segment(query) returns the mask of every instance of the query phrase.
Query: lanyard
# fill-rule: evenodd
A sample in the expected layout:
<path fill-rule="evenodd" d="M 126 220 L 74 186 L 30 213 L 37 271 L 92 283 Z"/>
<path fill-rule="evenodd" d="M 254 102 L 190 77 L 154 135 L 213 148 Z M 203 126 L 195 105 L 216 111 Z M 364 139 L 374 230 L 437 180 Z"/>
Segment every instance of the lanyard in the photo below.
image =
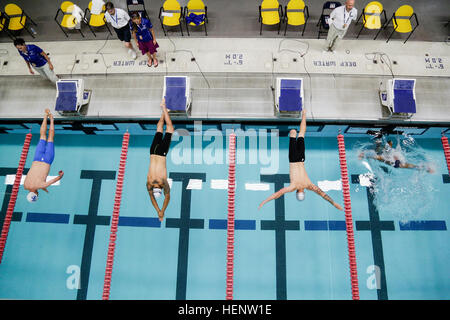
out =
<path fill-rule="evenodd" d="M 346 25 L 349 20 L 352 16 L 351 13 L 352 13 L 352 9 L 349 13 L 349 15 L 346 21 L 345 18 L 346 8 L 344 8 L 344 20 L 343 18 L 344 22 L 344 25 Z"/>
<path fill-rule="evenodd" d="M 118 23 L 117 10 L 115 10 L 115 16 L 114 14 L 115 18 L 115 20 L 112 16 L 113 19 L 116 23 L 117 25 Z"/>

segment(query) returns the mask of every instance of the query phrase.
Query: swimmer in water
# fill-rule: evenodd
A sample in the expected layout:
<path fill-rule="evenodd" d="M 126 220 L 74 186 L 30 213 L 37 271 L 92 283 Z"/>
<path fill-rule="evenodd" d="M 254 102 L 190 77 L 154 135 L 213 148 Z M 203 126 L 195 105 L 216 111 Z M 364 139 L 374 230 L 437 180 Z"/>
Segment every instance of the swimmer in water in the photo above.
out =
<path fill-rule="evenodd" d="M 361 161 L 364 157 L 374 159 L 387 164 L 395 168 L 403 168 L 416 169 L 420 170 L 424 169 L 424 166 L 420 166 L 405 162 L 400 160 L 400 159 L 397 155 L 393 154 L 393 159 L 389 159 L 380 152 L 380 150 L 379 146 L 377 146 L 376 151 L 377 155 L 373 156 L 365 155 L 363 151 L 359 154 L 359 158 Z M 386 145 L 384 150 L 390 152 L 392 152 L 392 141 L 389 140 Z M 431 167 L 427 167 L 426 170 L 429 173 L 434 173 L 434 171 Z"/>
<path fill-rule="evenodd" d="M 259 204 L 259 209 L 266 203 L 272 200 L 277 199 L 284 195 L 286 193 L 296 191 L 296 198 L 300 201 L 304 200 L 305 196 L 305 189 L 313 191 L 329 202 L 335 207 L 340 210 L 344 210 L 341 206 L 333 201 L 325 192 L 311 182 L 306 172 L 304 164 L 305 158 L 305 149 L 304 138 L 306 130 L 306 111 L 302 110 L 302 118 L 300 126 L 300 131 L 298 135 L 296 130 L 292 129 L 289 134 L 290 138 L 289 147 L 290 185 L 281 189 Z"/>

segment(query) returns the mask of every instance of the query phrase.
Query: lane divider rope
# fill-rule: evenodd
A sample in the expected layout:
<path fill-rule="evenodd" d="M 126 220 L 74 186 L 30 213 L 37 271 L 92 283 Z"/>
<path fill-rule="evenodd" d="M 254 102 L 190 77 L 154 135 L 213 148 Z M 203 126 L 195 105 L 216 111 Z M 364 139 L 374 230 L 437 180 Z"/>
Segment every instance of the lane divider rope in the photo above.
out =
<path fill-rule="evenodd" d="M 111 224 L 110 238 L 109 243 L 106 266 L 102 300 L 109 300 L 110 291 L 112 275 L 113 264 L 114 262 L 115 244 L 117 237 L 118 222 L 119 218 L 120 209 L 125 171 L 129 141 L 130 134 L 126 132 L 123 137 L 122 145 L 122 149 L 120 158 L 118 175 L 117 179 L 115 196 L 113 212 Z"/>
<path fill-rule="evenodd" d="M 444 151 L 444 153 L 446 161 L 449 174 L 450 174 L 450 148 L 449 144 L 448 139 L 443 133 L 441 139 Z"/>
<path fill-rule="evenodd" d="M 233 298 L 234 265 L 234 242 L 235 220 L 235 173 L 236 139 L 236 135 L 233 133 L 231 133 L 229 143 L 229 161 L 228 184 L 228 211 L 227 234 L 227 254 L 226 277 L 226 300 L 232 300 Z"/>
<path fill-rule="evenodd" d="M 2 229 L 0 239 L 0 264 L 1 264 L 5 247 L 14 210 L 17 198 L 21 180 L 30 145 L 32 134 L 28 133 L 25 138 L 20 159 L 13 186 L 12 191 L 9 202 Z"/>
<path fill-rule="evenodd" d="M 342 186 L 344 201 L 345 218 L 346 226 L 347 238 L 350 272 L 351 283 L 352 297 L 353 300 L 359 300 L 359 292 L 355 248 L 353 226 L 353 222 L 351 208 L 350 190 L 349 183 L 347 166 L 346 157 L 345 144 L 343 135 L 340 133 L 337 137 L 338 142 L 339 156 L 341 172 Z"/>

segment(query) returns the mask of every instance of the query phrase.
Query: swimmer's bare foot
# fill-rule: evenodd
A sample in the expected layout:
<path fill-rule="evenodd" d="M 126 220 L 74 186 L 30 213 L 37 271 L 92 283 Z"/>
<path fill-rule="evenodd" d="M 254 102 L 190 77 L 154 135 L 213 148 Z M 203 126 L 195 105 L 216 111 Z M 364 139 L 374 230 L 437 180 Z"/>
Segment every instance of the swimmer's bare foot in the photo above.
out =
<path fill-rule="evenodd" d="M 50 115 L 51 113 L 49 108 L 46 108 L 45 111 L 46 115 Z"/>
<path fill-rule="evenodd" d="M 162 222 L 164 217 L 164 212 L 160 211 L 158 213 L 159 220 Z"/>
<path fill-rule="evenodd" d="M 358 157 L 360 161 L 361 160 L 364 158 L 364 154 L 365 153 L 361 152 Z"/>

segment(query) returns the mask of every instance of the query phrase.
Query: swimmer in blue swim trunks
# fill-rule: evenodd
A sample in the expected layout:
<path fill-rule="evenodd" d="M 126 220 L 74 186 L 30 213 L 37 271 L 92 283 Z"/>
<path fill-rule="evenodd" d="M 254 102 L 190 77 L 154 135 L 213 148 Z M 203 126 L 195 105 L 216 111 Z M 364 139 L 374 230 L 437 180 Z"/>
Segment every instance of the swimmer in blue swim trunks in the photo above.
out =
<path fill-rule="evenodd" d="M 377 155 L 373 156 L 365 155 L 363 151 L 359 154 L 359 158 L 361 161 L 364 157 L 374 159 L 387 164 L 395 168 L 403 168 L 416 169 L 421 170 L 426 168 L 424 166 L 420 166 L 405 162 L 401 162 L 401 161 L 398 157 L 394 155 L 392 160 L 386 158 L 382 155 Z M 434 171 L 431 167 L 427 167 L 426 170 L 429 173 L 434 173 Z"/>
<path fill-rule="evenodd" d="M 47 187 L 58 181 L 64 176 L 64 172 L 59 170 L 59 174 L 56 178 L 46 181 L 52 163 L 54 159 L 54 121 L 53 116 L 48 108 L 46 111 L 40 130 L 40 140 L 37 146 L 33 162 L 24 182 L 24 189 L 30 191 L 27 196 L 27 200 L 30 202 L 35 202 L 38 198 L 38 189 L 41 189 L 48 193 Z M 47 118 L 50 118 L 50 127 L 47 140 Z"/>

